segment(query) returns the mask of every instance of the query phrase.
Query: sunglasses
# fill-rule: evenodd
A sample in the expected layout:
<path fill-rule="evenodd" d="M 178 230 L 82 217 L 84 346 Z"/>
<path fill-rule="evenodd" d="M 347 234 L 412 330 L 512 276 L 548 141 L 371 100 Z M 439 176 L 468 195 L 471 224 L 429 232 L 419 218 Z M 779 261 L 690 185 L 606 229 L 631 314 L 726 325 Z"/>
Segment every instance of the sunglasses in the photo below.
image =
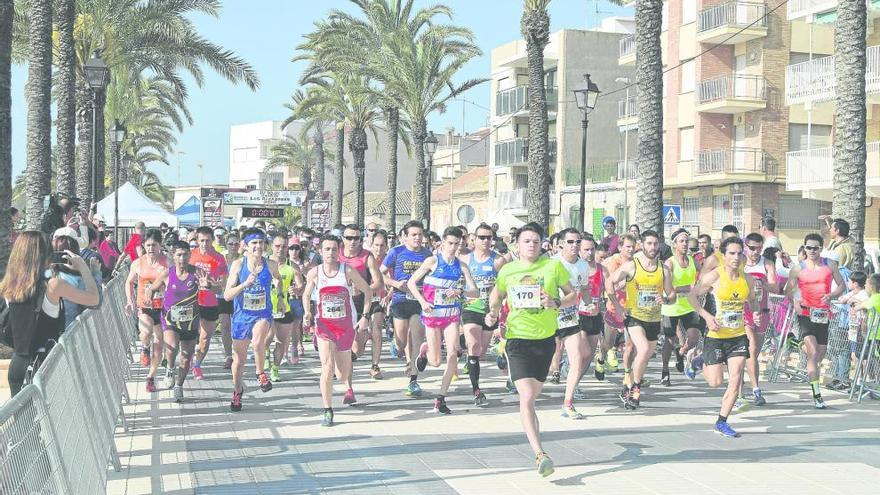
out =
<path fill-rule="evenodd" d="M 573 240 L 571 239 L 568 239 L 564 240 L 565 243 L 571 245 L 571 244 L 575 244 L 580 242 L 580 239 Z"/>
<path fill-rule="evenodd" d="M 300 250 L 301 248 L 301 246 L 299 245 L 293 245 L 288 247 L 288 250 Z"/>
<path fill-rule="evenodd" d="M 378 229 L 365 229 L 369 232 L 374 232 Z"/>
<path fill-rule="evenodd" d="M 817 251 L 821 249 L 821 246 L 804 246 L 806 250 L 811 251 Z"/>
<path fill-rule="evenodd" d="M 361 237 L 357 236 L 344 236 L 344 239 L 351 241 L 360 241 L 361 239 Z"/>
<path fill-rule="evenodd" d="M 689 251 L 692 252 L 698 252 L 699 250 L 699 248 L 697 247 L 693 248 L 689 248 Z"/>
<path fill-rule="evenodd" d="M 747 243 L 746 247 L 752 251 L 756 251 L 761 249 L 762 247 L 762 245 L 748 245 Z"/>
<path fill-rule="evenodd" d="M 476 237 L 480 240 L 492 240 L 494 236 L 490 235 L 477 235 Z"/>

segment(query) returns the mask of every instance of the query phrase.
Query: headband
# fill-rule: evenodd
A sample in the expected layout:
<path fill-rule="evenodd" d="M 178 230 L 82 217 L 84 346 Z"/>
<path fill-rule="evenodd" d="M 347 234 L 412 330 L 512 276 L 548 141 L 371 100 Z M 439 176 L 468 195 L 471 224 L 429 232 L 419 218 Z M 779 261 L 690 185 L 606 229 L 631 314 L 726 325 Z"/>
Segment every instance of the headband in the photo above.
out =
<path fill-rule="evenodd" d="M 677 237 L 682 234 L 690 235 L 688 231 L 684 229 L 680 229 L 674 233 L 672 237 L 672 241 L 674 242 Z"/>
<path fill-rule="evenodd" d="M 245 236 L 244 239 L 245 244 L 247 244 L 251 241 L 256 240 L 260 240 L 264 241 L 266 240 L 266 236 L 264 233 L 260 232 L 254 232 L 256 233 L 251 233 Z"/>

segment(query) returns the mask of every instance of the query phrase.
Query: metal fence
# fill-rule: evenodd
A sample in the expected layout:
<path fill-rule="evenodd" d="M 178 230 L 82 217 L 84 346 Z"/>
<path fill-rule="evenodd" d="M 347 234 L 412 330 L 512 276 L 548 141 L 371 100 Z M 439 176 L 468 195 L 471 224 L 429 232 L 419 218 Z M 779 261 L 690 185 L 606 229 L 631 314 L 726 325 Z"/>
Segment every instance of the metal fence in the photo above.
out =
<path fill-rule="evenodd" d="M 131 321 L 122 314 L 126 273 L 120 273 L 110 281 L 104 292 L 104 301 L 100 308 L 87 310 L 69 327 L 38 370 L 32 383 L 0 408 L 0 494 L 84 494 L 101 493 L 105 491 L 108 461 L 118 471 L 120 466 L 114 442 L 115 430 L 120 421 L 127 430 L 122 409 L 122 400 L 129 401 L 125 383 L 129 377 L 133 336 Z"/>
<path fill-rule="evenodd" d="M 880 398 L 880 343 L 878 339 L 880 335 L 880 313 L 872 311 L 868 318 L 867 329 L 865 337 L 857 348 L 858 354 L 849 396 L 850 400 L 860 401 L 869 394 L 873 398 Z"/>

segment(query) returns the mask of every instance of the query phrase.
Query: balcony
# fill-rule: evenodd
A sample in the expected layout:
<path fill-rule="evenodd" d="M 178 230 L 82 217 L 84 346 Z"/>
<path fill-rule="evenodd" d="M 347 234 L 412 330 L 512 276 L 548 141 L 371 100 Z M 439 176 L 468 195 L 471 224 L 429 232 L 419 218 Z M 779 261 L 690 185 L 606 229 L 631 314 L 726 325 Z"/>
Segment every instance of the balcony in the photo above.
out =
<path fill-rule="evenodd" d="M 638 169 L 636 159 L 629 159 L 625 161 L 623 160 L 618 161 L 617 174 L 617 181 L 632 180 L 638 180 Z"/>
<path fill-rule="evenodd" d="M 500 141 L 495 144 L 495 155 L 494 166 L 523 166 L 527 165 L 528 159 L 528 138 L 516 138 L 511 140 Z M 556 163 L 557 157 L 557 140 L 551 137 L 548 142 L 549 163 Z"/>
<path fill-rule="evenodd" d="M 830 199 L 833 194 L 833 178 L 834 172 L 833 147 L 824 147 L 786 153 L 786 189 L 790 191 L 801 191 L 804 196 L 816 199 Z M 880 197 L 880 142 L 867 143 L 866 177 L 867 195 L 874 197 Z"/>
<path fill-rule="evenodd" d="M 767 176 L 775 176 L 775 167 L 771 166 L 770 162 L 762 149 L 734 147 L 730 148 L 703 150 L 699 151 L 694 162 L 694 177 L 704 179 L 708 176 L 716 176 L 720 175 L 735 176 L 737 180 L 746 180 L 750 179 L 765 180 Z"/>
<path fill-rule="evenodd" d="M 714 78 L 699 82 L 696 110 L 699 112 L 733 114 L 763 109 L 767 106 L 766 81 L 763 76 L 734 74 Z"/>
<path fill-rule="evenodd" d="M 527 188 L 518 188 L 513 190 L 503 191 L 497 191 L 497 208 L 500 210 L 506 209 L 517 210 L 522 210 L 522 214 L 514 212 L 514 215 L 525 214 L 526 206 Z M 550 201 L 550 209 L 554 210 L 558 208 L 558 196 L 551 186 Z"/>
<path fill-rule="evenodd" d="M 827 56 L 796 64 L 790 65 L 786 68 L 785 95 L 787 105 L 826 103 L 836 98 L 836 75 L 833 56 Z M 866 54 L 867 61 L 866 74 L 866 89 L 868 103 L 880 103 L 880 45 L 867 47 Z"/>
<path fill-rule="evenodd" d="M 787 20 L 793 20 L 810 16 L 837 9 L 837 0 L 789 0 L 787 4 Z"/>
<path fill-rule="evenodd" d="M 495 116 L 500 117 L 512 114 L 516 116 L 527 116 L 529 111 L 528 106 L 528 86 L 522 85 L 496 92 L 496 107 Z M 548 113 L 556 113 L 558 102 L 558 87 L 553 87 L 546 87 L 545 91 L 548 108 Z"/>
<path fill-rule="evenodd" d="M 636 58 L 636 40 L 635 35 L 629 35 L 619 39 L 619 55 L 618 64 L 622 66 L 627 65 L 634 65 Z"/>
<path fill-rule="evenodd" d="M 767 8 L 766 3 L 738 1 L 732 1 L 727 3 L 710 6 L 700 11 L 697 21 L 697 29 L 696 40 L 701 43 L 722 44 L 732 45 L 767 36 Z"/>
<path fill-rule="evenodd" d="M 637 128 L 638 118 L 638 103 L 636 95 L 632 95 L 627 98 L 618 101 L 618 114 L 617 125 L 621 131 L 628 130 L 632 130 Z"/>

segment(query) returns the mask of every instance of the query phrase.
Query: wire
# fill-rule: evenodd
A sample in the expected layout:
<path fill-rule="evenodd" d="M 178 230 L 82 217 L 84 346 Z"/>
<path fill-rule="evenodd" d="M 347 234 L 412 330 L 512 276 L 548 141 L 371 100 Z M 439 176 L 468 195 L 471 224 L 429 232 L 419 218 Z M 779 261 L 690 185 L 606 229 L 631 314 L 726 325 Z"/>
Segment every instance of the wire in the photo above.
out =
<path fill-rule="evenodd" d="M 694 56 L 664 70 L 662 73 L 665 74 L 701 57 L 707 53 L 717 48 L 726 44 L 726 42 L 732 39 L 761 21 L 766 19 L 777 10 L 787 4 L 790 0 L 783 0 L 780 4 L 775 7 L 745 26 L 730 35 L 721 41 L 710 46 Z M 526 107 L 525 103 L 515 110 L 502 122 L 492 127 L 489 133 L 465 147 L 449 155 L 438 158 L 434 158 L 434 160 L 441 160 L 454 157 L 457 153 L 461 153 L 479 144 L 501 128 L 508 124 L 515 114 Z M 637 83 L 633 82 L 615 90 L 605 93 L 600 93 L 596 99 L 610 96 L 624 91 L 637 85 Z M 573 100 L 558 100 L 556 104 L 571 103 Z"/>

